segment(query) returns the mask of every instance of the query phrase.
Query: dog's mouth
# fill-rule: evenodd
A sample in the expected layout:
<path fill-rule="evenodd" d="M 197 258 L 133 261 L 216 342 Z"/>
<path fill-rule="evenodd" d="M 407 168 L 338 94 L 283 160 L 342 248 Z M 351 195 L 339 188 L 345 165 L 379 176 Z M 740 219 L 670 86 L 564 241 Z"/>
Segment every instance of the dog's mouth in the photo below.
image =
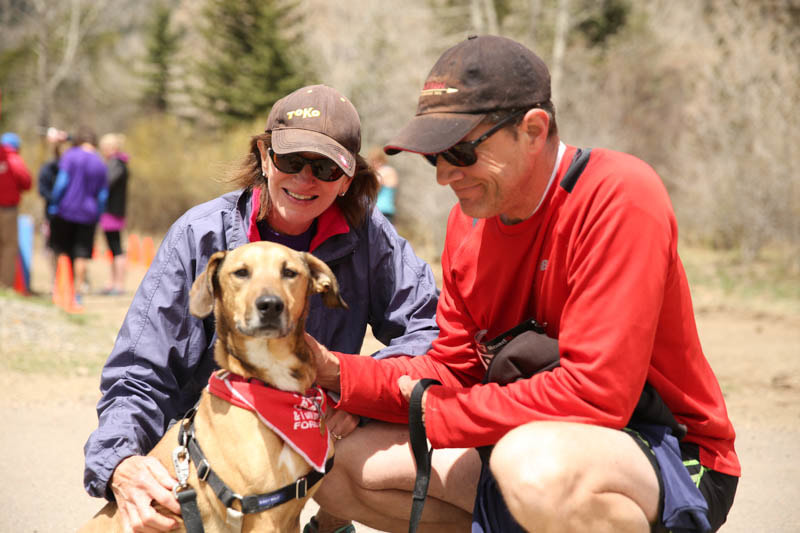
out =
<path fill-rule="evenodd" d="M 279 338 L 287 336 L 291 330 L 286 320 L 280 319 L 261 320 L 257 319 L 237 324 L 237 328 L 241 334 L 250 337 L 273 338 Z"/>

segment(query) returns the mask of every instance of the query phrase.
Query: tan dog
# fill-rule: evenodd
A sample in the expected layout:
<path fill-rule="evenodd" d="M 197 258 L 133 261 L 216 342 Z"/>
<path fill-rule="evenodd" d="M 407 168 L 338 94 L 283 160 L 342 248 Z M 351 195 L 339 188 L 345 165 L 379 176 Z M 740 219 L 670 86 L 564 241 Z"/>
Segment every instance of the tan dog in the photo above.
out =
<path fill-rule="evenodd" d="M 338 284 L 327 264 L 310 254 L 296 251 L 274 243 L 258 242 L 245 245 L 229 252 L 217 252 L 211 256 L 206 270 L 194 282 L 190 295 L 190 312 L 201 319 L 214 311 L 218 339 L 215 345 L 215 360 L 221 368 L 247 378 L 256 378 L 277 389 L 302 393 L 309 389 L 316 377 L 311 353 L 303 339 L 310 295 L 321 292 L 325 304 L 331 307 L 347 307 L 339 294 Z M 294 482 L 311 471 L 309 464 L 258 419 L 254 412 L 235 407 L 204 389 L 194 420 L 197 440 L 214 472 L 236 493 L 243 496 L 269 492 Z M 243 516 L 241 531 L 298 531 L 301 511 L 307 500 L 319 488 L 317 483 L 303 498 L 294 499 L 265 511 Z M 226 524 L 226 509 L 207 482 L 198 480 L 196 466 L 192 460 L 187 484 L 197 491 L 197 501 L 206 533 L 240 530 Z M 83 528 L 81 532 L 101 532 L 122 531 L 121 520 L 115 504 L 109 503 Z M 149 454 L 159 459 L 175 478 L 172 454 L 178 443 L 178 433 L 182 422 L 173 426 Z M 172 514 L 159 506 L 159 512 Z M 334 455 L 332 444 L 328 456 Z"/>

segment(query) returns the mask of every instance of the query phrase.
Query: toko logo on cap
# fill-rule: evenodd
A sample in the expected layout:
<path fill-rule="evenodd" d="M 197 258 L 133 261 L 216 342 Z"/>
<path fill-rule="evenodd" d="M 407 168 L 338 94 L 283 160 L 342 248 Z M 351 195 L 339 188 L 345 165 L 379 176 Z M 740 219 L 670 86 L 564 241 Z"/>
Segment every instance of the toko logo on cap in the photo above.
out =
<path fill-rule="evenodd" d="M 293 118 L 315 118 L 320 116 L 321 112 L 317 109 L 313 107 L 309 107 L 298 109 L 291 111 L 287 112 L 287 119 L 290 120 Z"/>

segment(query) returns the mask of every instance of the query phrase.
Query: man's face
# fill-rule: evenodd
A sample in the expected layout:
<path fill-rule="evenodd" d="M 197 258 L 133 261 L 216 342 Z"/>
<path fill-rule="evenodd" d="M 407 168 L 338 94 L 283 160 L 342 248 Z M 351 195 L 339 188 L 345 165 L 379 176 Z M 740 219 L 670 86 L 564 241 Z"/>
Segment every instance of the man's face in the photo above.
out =
<path fill-rule="evenodd" d="M 529 143 L 528 137 L 519 126 L 508 126 L 494 134 L 476 148 L 478 158 L 475 164 L 465 167 L 453 166 L 442 157 L 437 158 L 437 182 L 441 185 L 449 185 L 456 195 L 464 213 L 471 217 L 486 218 L 501 215 L 507 220 L 520 220 L 529 217 L 532 211 L 530 190 L 531 168 L 532 162 L 527 148 Z M 474 140 L 490 129 L 492 125 L 480 124 L 465 136 L 462 141 Z M 512 133 L 512 129 L 516 129 L 516 136 Z"/>

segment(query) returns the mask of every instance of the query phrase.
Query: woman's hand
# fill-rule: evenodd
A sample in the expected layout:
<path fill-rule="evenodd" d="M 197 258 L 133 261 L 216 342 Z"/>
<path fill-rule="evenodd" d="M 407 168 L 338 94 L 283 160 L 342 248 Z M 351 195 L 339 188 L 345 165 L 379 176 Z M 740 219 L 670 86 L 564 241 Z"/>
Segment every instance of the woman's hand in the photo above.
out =
<path fill-rule="evenodd" d="M 305 340 L 313 355 L 317 371 L 317 383 L 324 388 L 337 393 L 340 392 L 340 368 L 338 358 L 309 334 L 305 332 Z"/>
<path fill-rule="evenodd" d="M 340 440 L 350 434 L 358 425 L 359 421 L 359 417 L 343 410 L 333 408 L 329 406 L 326 416 L 325 422 L 331 436 L 336 440 Z"/>
<path fill-rule="evenodd" d="M 153 507 L 152 502 L 156 502 L 175 514 L 180 515 L 180 505 L 172 493 L 172 489 L 177 483 L 159 460 L 148 456 L 130 456 L 119 463 L 111 478 L 111 488 L 116 500 L 118 509 L 122 516 L 124 530 L 136 532 L 170 531 L 177 528 L 179 524 L 175 519 L 162 515 Z"/>

